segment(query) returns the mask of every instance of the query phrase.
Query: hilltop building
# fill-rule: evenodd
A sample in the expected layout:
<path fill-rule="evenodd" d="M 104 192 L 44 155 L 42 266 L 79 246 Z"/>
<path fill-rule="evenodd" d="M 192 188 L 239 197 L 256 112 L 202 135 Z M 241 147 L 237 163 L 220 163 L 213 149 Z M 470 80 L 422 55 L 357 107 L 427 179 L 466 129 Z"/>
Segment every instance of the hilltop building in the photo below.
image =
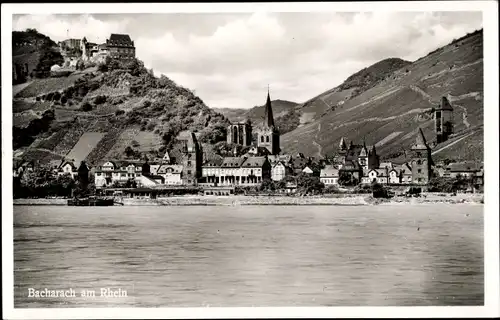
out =
<path fill-rule="evenodd" d="M 442 97 L 441 103 L 439 107 L 435 109 L 434 115 L 435 123 L 436 142 L 439 143 L 447 141 L 450 135 L 453 134 L 453 109 L 451 105 L 446 97 Z"/>
<path fill-rule="evenodd" d="M 131 59 L 135 58 L 135 47 L 134 43 L 128 34 L 111 34 L 109 39 L 106 40 L 106 45 L 109 52 L 110 57 L 114 58 L 123 59 Z"/>

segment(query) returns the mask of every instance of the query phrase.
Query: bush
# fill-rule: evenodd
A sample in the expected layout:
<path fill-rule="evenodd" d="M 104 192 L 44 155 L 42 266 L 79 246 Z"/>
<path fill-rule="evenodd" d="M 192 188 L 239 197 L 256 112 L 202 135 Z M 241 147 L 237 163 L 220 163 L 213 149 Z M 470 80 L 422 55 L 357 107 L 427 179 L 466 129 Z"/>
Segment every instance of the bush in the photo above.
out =
<path fill-rule="evenodd" d="M 108 67 L 107 65 L 103 63 L 104 64 L 99 64 L 97 70 L 101 72 L 106 72 L 108 71 Z"/>
<path fill-rule="evenodd" d="M 125 112 L 126 111 L 120 109 L 116 111 L 115 114 L 117 116 L 124 114 Z"/>
<path fill-rule="evenodd" d="M 99 105 L 105 103 L 106 101 L 106 96 L 104 95 L 99 95 L 94 98 L 94 103 L 95 105 Z"/>
<path fill-rule="evenodd" d="M 63 103 L 63 105 L 67 103 L 68 100 L 66 96 L 64 95 L 62 95 L 60 101 L 62 105 Z"/>
<path fill-rule="evenodd" d="M 83 111 L 87 112 L 92 110 L 93 108 L 91 104 L 87 102 L 86 102 L 81 106 L 80 110 Z"/>

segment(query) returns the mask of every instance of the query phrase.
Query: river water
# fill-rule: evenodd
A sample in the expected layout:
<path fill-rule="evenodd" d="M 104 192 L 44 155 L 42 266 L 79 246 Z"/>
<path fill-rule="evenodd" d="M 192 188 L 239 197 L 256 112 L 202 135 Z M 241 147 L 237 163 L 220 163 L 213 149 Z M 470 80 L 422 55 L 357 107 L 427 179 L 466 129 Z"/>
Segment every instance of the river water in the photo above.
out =
<path fill-rule="evenodd" d="M 483 205 L 457 205 L 434 204 L 430 205 L 344 206 L 136 207 L 14 206 L 14 307 L 152 307 L 335 306 L 409 306 L 484 305 L 483 243 Z M 75 290 L 75 297 L 29 297 L 30 288 L 37 290 Z M 100 296 L 102 287 L 120 291 L 119 297 Z M 96 291 L 95 297 L 81 296 L 82 290 Z"/>

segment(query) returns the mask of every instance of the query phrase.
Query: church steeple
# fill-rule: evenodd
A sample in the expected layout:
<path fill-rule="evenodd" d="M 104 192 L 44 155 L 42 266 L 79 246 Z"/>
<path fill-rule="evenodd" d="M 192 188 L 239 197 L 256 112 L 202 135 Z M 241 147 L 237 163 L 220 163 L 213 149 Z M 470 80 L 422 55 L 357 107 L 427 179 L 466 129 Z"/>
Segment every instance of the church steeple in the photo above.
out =
<path fill-rule="evenodd" d="M 266 148 L 272 155 L 277 155 L 280 151 L 280 136 L 279 131 L 277 127 L 275 127 L 269 91 L 269 86 L 268 91 L 266 103 L 265 108 L 265 113 L 262 126 L 258 132 L 258 137 L 257 146 Z"/>
<path fill-rule="evenodd" d="M 265 107 L 264 126 L 264 127 L 268 127 L 270 128 L 274 127 L 274 119 L 272 109 L 270 96 L 269 91 L 269 85 L 268 87 L 268 91 L 266 103 Z"/>

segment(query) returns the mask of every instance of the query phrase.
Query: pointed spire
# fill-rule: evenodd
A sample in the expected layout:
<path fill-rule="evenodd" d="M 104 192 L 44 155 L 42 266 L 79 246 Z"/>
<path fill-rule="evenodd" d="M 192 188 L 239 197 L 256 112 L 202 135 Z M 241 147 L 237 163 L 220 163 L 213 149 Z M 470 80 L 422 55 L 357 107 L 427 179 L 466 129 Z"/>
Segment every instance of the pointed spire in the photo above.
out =
<path fill-rule="evenodd" d="M 264 126 L 267 127 L 274 127 L 274 121 L 272 109 L 270 96 L 269 91 L 269 85 L 268 87 L 268 91 L 266 103 L 265 107 Z"/>
<path fill-rule="evenodd" d="M 440 110 L 446 110 L 453 111 L 453 109 L 447 98 L 444 95 L 441 100 Z"/>
<path fill-rule="evenodd" d="M 345 139 L 346 138 L 342 137 L 339 144 L 339 149 L 343 150 L 347 149 L 347 145 L 346 144 Z"/>
<path fill-rule="evenodd" d="M 412 149 L 427 149 L 429 148 L 426 141 L 425 137 L 421 128 L 419 128 L 419 131 L 418 131 L 415 144 L 412 147 Z"/>

